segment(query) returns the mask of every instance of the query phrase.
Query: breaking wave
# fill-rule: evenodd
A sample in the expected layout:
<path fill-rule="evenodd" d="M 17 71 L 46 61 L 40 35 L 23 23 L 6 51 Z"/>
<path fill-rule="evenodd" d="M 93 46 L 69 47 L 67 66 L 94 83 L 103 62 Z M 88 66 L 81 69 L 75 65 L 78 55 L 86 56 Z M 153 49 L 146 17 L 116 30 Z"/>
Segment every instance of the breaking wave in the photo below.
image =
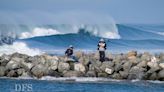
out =
<path fill-rule="evenodd" d="M 4 54 L 12 54 L 17 52 L 22 54 L 26 54 L 30 56 L 33 56 L 43 54 L 43 52 L 38 49 L 33 49 L 28 47 L 25 43 L 21 42 L 15 42 L 11 45 L 7 45 L 7 44 L 0 46 L 0 56 Z"/>
<path fill-rule="evenodd" d="M 40 36 L 46 36 L 53 35 L 61 33 L 56 30 L 49 28 L 50 29 L 42 28 L 33 28 L 35 29 L 30 32 L 25 32 L 21 33 L 19 38 L 22 39 L 35 37 Z"/>

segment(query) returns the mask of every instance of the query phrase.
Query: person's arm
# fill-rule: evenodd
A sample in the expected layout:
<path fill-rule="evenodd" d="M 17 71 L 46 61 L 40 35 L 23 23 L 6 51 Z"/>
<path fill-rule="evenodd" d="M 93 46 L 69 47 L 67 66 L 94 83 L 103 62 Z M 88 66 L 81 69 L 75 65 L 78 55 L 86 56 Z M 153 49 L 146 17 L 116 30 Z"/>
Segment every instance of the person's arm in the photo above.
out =
<path fill-rule="evenodd" d="M 106 42 L 104 47 L 106 51 L 107 48 L 106 44 Z"/>
<path fill-rule="evenodd" d="M 98 46 L 97 50 L 99 50 L 100 44 L 99 46 L 99 42 L 98 45 L 96 46 Z"/>
<path fill-rule="evenodd" d="M 68 48 L 65 52 L 65 55 L 68 55 Z"/>

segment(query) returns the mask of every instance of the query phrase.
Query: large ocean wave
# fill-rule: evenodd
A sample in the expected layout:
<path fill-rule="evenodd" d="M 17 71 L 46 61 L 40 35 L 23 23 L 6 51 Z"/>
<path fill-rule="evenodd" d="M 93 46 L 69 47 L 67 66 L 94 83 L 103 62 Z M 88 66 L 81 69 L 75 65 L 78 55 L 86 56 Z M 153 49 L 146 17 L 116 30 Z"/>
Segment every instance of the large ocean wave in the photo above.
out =
<path fill-rule="evenodd" d="M 4 54 L 12 54 L 17 52 L 22 54 L 26 54 L 30 56 L 33 56 L 42 54 L 45 53 L 38 49 L 33 49 L 28 47 L 26 43 L 22 42 L 15 42 L 11 45 L 6 45 L 8 44 L 1 46 L 0 47 L 0 56 Z"/>

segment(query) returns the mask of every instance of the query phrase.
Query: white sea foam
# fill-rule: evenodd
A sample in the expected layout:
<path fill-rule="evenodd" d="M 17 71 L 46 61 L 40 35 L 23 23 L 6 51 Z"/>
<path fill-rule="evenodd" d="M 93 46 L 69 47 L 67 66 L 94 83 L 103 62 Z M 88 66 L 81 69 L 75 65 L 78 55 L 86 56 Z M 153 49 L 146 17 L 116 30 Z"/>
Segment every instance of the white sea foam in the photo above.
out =
<path fill-rule="evenodd" d="M 40 79 L 41 80 L 47 80 L 60 81 L 68 81 L 81 82 L 110 82 L 108 81 L 120 82 L 124 80 L 118 80 L 107 78 L 103 78 L 89 77 L 53 77 L 49 76 L 45 76 Z"/>
<path fill-rule="evenodd" d="M 31 56 L 43 54 L 43 52 L 38 49 L 33 49 L 28 47 L 26 43 L 22 42 L 15 42 L 11 45 L 4 45 L 0 46 L 0 55 L 5 54 L 11 54 L 17 52 L 22 54 L 26 54 Z"/>
<path fill-rule="evenodd" d="M 30 32 L 25 32 L 21 33 L 19 38 L 22 39 L 35 37 L 40 36 L 46 36 L 53 35 L 61 33 L 56 30 L 49 28 L 50 29 L 35 27 L 37 28 L 35 28 Z"/>

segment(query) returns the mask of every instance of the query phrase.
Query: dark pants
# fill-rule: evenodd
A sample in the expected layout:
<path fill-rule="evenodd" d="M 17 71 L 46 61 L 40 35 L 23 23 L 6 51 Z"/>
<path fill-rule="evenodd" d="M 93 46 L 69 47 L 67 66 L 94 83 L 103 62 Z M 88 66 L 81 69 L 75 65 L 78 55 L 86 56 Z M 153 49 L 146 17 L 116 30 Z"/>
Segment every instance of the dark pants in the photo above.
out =
<path fill-rule="evenodd" d="M 105 51 L 99 51 L 99 53 L 100 59 L 98 59 L 102 62 L 105 61 Z"/>

